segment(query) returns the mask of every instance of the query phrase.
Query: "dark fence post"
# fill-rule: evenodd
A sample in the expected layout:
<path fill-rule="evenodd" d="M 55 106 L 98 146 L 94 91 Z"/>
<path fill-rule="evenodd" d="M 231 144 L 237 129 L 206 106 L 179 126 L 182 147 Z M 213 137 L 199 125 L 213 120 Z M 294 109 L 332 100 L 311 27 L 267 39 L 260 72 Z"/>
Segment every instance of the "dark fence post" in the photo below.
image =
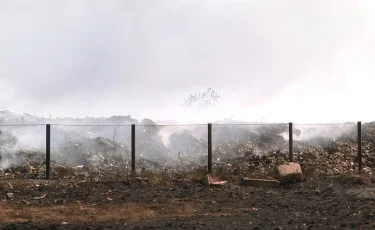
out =
<path fill-rule="evenodd" d="M 208 125 L 208 173 L 212 173 L 212 125 L 210 122 Z"/>
<path fill-rule="evenodd" d="M 362 133 L 361 122 L 360 120 L 357 124 L 358 128 L 358 134 L 357 132 L 358 138 L 357 137 L 358 141 L 358 154 L 357 159 L 358 157 L 358 162 L 359 172 L 363 171 L 362 170 L 363 165 L 362 158 Z"/>
<path fill-rule="evenodd" d="M 292 162 L 293 162 L 293 124 L 291 121 L 289 124 L 289 161 Z"/>
<path fill-rule="evenodd" d="M 135 175 L 135 124 L 132 124 L 131 129 L 131 167 L 132 175 Z"/>
<path fill-rule="evenodd" d="M 50 135 L 51 133 L 50 124 L 47 124 L 46 127 L 46 178 L 47 180 L 50 179 L 50 161 L 51 145 L 51 139 Z"/>

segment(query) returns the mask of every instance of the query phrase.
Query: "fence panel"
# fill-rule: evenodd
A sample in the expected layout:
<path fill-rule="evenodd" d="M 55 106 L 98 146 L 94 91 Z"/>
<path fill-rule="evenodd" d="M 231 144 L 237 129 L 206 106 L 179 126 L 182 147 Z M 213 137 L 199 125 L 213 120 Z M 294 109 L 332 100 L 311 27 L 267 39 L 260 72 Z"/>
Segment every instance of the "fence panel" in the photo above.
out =
<path fill-rule="evenodd" d="M 227 175 L 231 175 L 236 176 L 240 175 L 245 176 L 263 176 L 271 174 L 272 168 L 274 165 L 276 159 L 274 159 L 276 155 L 280 158 L 280 161 L 286 161 L 288 154 L 288 141 L 287 141 L 289 126 L 288 124 L 213 124 L 212 138 L 213 140 L 213 162 L 216 173 L 221 174 L 224 178 L 229 179 Z"/>
<path fill-rule="evenodd" d="M 363 160 L 362 158 L 363 164 L 363 171 L 367 173 L 369 172 L 371 173 L 375 173 L 375 122 L 369 122 L 365 123 L 362 123 L 362 152 Z"/>
<path fill-rule="evenodd" d="M 128 176 L 130 172 L 131 152 L 130 154 L 131 144 L 131 125 L 51 125 L 51 166 L 52 178 L 80 178 L 93 180 L 108 179 L 122 179 Z"/>
<path fill-rule="evenodd" d="M 295 128 L 300 131 L 300 135 L 294 137 L 294 159 L 303 165 L 306 171 L 305 174 L 315 174 L 324 173 L 329 175 L 332 174 L 336 174 L 354 172 L 358 166 L 357 151 L 358 147 L 357 142 L 357 123 L 342 123 L 340 124 L 294 124 Z"/>
<path fill-rule="evenodd" d="M 186 172 L 195 170 L 207 166 L 207 137 L 208 133 L 207 129 L 207 125 L 141 125 L 136 127 L 136 149 L 136 165 L 137 171 L 148 170 L 156 171 L 172 169 L 176 172 Z"/>
<path fill-rule="evenodd" d="M 0 176 L 6 179 L 17 178 L 44 178 L 45 172 L 45 159 L 46 141 L 45 137 L 46 129 L 46 125 L 0 125 L 0 171 L 3 171 Z"/>

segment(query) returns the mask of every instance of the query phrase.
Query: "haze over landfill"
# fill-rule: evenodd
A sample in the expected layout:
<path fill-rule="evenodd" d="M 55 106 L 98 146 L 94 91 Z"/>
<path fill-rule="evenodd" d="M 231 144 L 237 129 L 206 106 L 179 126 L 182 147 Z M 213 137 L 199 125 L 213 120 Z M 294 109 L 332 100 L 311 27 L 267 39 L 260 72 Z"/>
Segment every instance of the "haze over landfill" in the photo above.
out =
<path fill-rule="evenodd" d="M 371 101 L 375 70 L 372 62 L 375 58 L 375 3 L 366 0 L 348 1 L 298 1 L 294 0 L 276 1 L 179 1 L 175 0 L 165 1 L 16 1 L 0 0 L 0 110 L 4 109 L 18 113 L 27 113 L 47 117 L 108 117 L 114 115 L 130 115 L 138 119 L 147 118 L 158 120 L 176 120 L 181 123 L 204 122 L 229 118 L 246 121 L 292 122 L 371 121 L 375 114 Z M 181 105 L 190 94 L 202 92 L 209 88 L 216 90 L 221 96 L 217 106 L 205 111 L 184 111 Z"/>

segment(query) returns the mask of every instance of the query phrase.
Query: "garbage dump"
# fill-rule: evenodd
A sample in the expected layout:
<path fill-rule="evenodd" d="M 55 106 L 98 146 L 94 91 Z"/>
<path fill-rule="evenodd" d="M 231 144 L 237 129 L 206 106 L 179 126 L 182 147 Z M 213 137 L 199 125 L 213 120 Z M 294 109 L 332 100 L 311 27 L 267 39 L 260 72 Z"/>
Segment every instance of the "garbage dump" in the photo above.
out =
<path fill-rule="evenodd" d="M 131 125 L 80 125 L 76 126 L 64 125 L 52 125 L 51 130 L 51 179 L 81 179 L 88 180 L 123 179 L 129 177 L 131 173 Z M 213 148 L 213 161 L 215 173 L 221 173 L 227 179 L 232 176 L 273 176 L 276 166 L 289 160 L 289 124 L 247 124 L 243 125 L 227 124 L 213 124 L 212 132 Z M 135 148 L 136 156 L 136 169 L 138 173 L 145 171 L 162 171 L 169 170 L 181 173 L 195 170 L 207 167 L 208 144 L 207 139 L 207 125 L 173 126 L 158 125 L 152 121 L 147 119 L 136 125 L 136 144 Z M 294 161 L 300 163 L 305 174 L 317 174 L 332 175 L 344 173 L 354 173 L 358 168 L 357 140 L 356 123 L 331 126 L 293 126 L 293 151 Z M 15 131 L 12 127 L 0 128 L 0 178 L 44 178 L 46 170 L 46 152 L 40 145 L 45 139 L 45 132 L 38 130 L 38 140 L 42 140 L 37 146 L 25 148 L 27 143 L 32 144 L 29 134 L 26 140 L 23 132 Z M 375 166 L 374 148 L 375 144 L 375 123 L 367 123 L 362 125 L 363 149 L 363 172 L 372 173 Z"/>
<path fill-rule="evenodd" d="M 275 168 L 282 163 L 289 161 L 289 140 L 274 132 L 271 132 L 258 135 L 251 139 L 239 141 L 234 139 L 228 143 L 224 143 L 217 146 L 214 156 L 216 160 L 216 170 L 222 171 L 223 179 L 228 179 L 228 177 L 240 175 L 246 175 L 254 177 L 262 177 L 266 176 L 273 177 L 275 173 Z M 333 127 L 327 128 L 326 137 L 318 135 L 313 135 L 308 139 L 293 141 L 293 160 L 301 164 L 304 170 L 304 174 L 314 176 L 323 175 L 353 174 L 358 173 L 358 147 L 356 125 L 348 125 L 345 133 L 338 134 L 335 136 L 330 134 Z M 374 139 L 375 129 L 375 123 L 362 124 L 362 152 L 363 172 L 369 174 L 374 173 L 375 163 L 375 143 Z"/>

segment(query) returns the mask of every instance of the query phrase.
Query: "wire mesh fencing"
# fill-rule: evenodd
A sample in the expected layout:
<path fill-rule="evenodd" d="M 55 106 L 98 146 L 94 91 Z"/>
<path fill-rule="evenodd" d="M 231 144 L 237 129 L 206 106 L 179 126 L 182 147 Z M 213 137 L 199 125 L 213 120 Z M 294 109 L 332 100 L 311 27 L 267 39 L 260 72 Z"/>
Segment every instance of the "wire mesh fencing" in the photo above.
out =
<path fill-rule="evenodd" d="M 375 168 L 375 122 L 366 122 L 368 123 L 363 123 L 361 128 L 362 146 L 362 151 L 363 160 L 362 158 L 363 166 L 363 171 L 366 172 L 371 172 L 371 170 Z"/>
<path fill-rule="evenodd" d="M 288 136 L 289 126 L 288 124 L 213 124 L 212 130 L 213 148 L 213 163 L 216 172 L 228 179 L 228 175 L 238 176 L 239 175 L 246 175 L 257 176 L 270 174 L 274 165 L 271 163 L 276 163 L 272 157 L 276 155 L 282 159 L 287 161 L 288 151 L 288 140 L 284 137 Z"/>
<path fill-rule="evenodd" d="M 358 168 L 358 147 L 357 138 L 358 136 L 356 123 L 343 123 L 339 124 L 298 124 L 294 125 L 300 134 L 293 139 L 293 150 L 296 161 L 302 164 L 313 173 L 335 174 L 345 172 L 352 172 Z"/>
<path fill-rule="evenodd" d="M 306 174 L 317 173 L 331 174 L 352 172 L 358 169 L 371 174 L 375 166 L 375 122 L 370 123 L 316 124 L 230 124 L 178 125 L 30 125 L 16 125 L 0 126 L 0 165 L 1 177 L 14 178 L 44 178 L 62 178 L 94 180 L 124 179 L 134 172 L 138 174 L 147 171 L 158 171 L 173 170 L 173 172 L 187 172 L 202 169 L 222 175 L 224 179 L 233 176 L 271 176 L 277 165 L 291 160 L 302 164 Z"/>
<path fill-rule="evenodd" d="M 136 143 L 135 141 L 136 162 L 137 168 L 139 170 L 149 170 L 156 171 L 172 169 L 176 172 L 183 172 L 190 171 L 207 166 L 207 125 L 141 125 L 136 127 L 135 134 Z"/>
<path fill-rule="evenodd" d="M 235 158 L 247 154 L 265 155 L 276 152 L 280 152 L 287 153 L 288 149 L 288 142 L 286 141 L 284 136 L 288 136 L 288 124 L 252 124 L 238 125 L 214 124 L 212 130 L 214 153 L 214 159 L 218 161 L 225 161 L 231 158 Z"/>
<path fill-rule="evenodd" d="M 96 180 L 112 178 L 123 178 L 128 176 L 130 170 L 131 154 L 131 125 L 126 125 L 122 126 L 118 125 L 51 125 L 51 158 L 52 178 L 86 178 Z"/>
<path fill-rule="evenodd" d="M 44 178 L 45 170 L 45 147 L 46 143 L 45 132 L 45 125 L 0 125 L 0 170 L 4 172 L 0 177 L 8 178 L 10 179 L 23 177 L 32 178 Z"/>

